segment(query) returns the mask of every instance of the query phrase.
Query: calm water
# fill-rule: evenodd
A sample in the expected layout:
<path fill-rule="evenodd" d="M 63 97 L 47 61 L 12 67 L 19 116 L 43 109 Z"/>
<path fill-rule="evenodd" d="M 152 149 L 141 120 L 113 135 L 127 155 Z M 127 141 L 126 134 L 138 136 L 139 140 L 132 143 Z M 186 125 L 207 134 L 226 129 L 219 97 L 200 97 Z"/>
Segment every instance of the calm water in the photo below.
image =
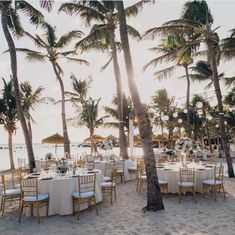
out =
<path fill-rule="evenodd" d="M 61 145 L 57 147 L 57 154 L 55 154 L 55 148 L 53 145 L 39 144 L 33 144 L 33 148 L 35 157 L 35 160 L 45 159 L 45 157 L 47 153 L 51 153 L 57 157 L 63 157 L 64 153 L 63 152 L 63 146 Z M 8 153 L 7 145 L 3 144 L 0 144 L 0 171 L 2 170 L 6 170 L 10 168 L 9 154 Z M 15 166 L 18 167 L 18 158 L 25 158 L 27 163 L 27 153 L 26 148 L 24 144 L 14 144 L 13 150 Z M 78 157 L 90 153 L 90 148 L 88 147 L 78 147 L 78 143 L 75 143 L 71 145 L 71 155 L 78 156 Z M 111 151 L 107 152 L 100 150 L 98 151 L 102 154 L 109 154 L 107 153 L 119 154 L 119 148 L 113 148 Z M 140 155 L 144 152 L 142 152 L 142 148 L 134 148 L 134 155 Z"/>

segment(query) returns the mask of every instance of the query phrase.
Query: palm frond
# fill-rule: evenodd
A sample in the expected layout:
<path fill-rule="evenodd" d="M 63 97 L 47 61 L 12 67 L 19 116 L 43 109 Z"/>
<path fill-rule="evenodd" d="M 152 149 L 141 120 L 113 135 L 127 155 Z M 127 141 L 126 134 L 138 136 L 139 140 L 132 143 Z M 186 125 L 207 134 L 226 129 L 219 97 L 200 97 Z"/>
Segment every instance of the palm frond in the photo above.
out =
<path fill-rule="evenodd" d="M 89 62 L 84 59 L 79 59 L 70 57 L 66 57 L 67 60 L 73 62 L 78 63 L 82 65 L 89 65 Z"/>
<path fill-rule="evenodd" d="M 72 40 L 79 38 L 81 38 L 81 37 L 83 34 L 83 32 L 78 30 L 74 30 L 70 32 L 60 37 L 60 38 L 56 44 L 55 45 L 56 48 L 60 48 L 61 49 L 70 44 Z"/>
<path fill-rule="evenodd" d="M 113 56 L 111 56 L 107 62 L 101 67 L 101 72 L 102 72 L 106 69 L 113 59 Z"/>
<path fill-rule="evenodd" d="M 55 1 L 51 0 L 40 0 L 40 4 L 41 8 L 45 9 L 49 12 L 51 12 L 53 3 Z"/>
<path fill-rule="evenodd" d="M 64 3 L 60 6 L 59 11 L 63 11 L 68 14 L 73 15 L 73 14 L 80 15 L 81 19 L 85 22 L 86 25 L 90 26 L 90 25 L 93 20 L 102 22 L 106 19 L 105 18 L 102 13 L 95 9 L 88 6 L 85 6 L 81 4 L 77 3 Z"/>
<path fill-rule="evenodd" d="M 128 35 L 134 39 L 140 39 L 140 33 L 133 27 L 129 25 L 127 25 L 127 31 Z"/>
<path fill-rule="evenodd" d="M 223 80 L 225 84 L 226 87 L 230 87 L 235 85 L 235 77 L 227 77 L 223 78 Z"/>
<path fill-rule="evenodd" d="M 64 57 L 71 55 L 75 56 L 76 54 L 77 56 L 77 52 L 74 50 L 70 51 L 60 52 L 57 52 L 57 55 L 60 55 Z"/>
<path fill-rule="evenodd" d="M 44 48 L 48 46 L 46 43 L 47 42 L 42 41 L 44 40 L 42 39 L 37 35 L 35 36 L 37 37 L 35 37 L 29 33 L 25 31 L 25 33 L 24 31 L 25 35 L 29 37 L 34 43 L 38 48 Z"/>
<path fill-rule="evenodd" d="M 46 55 L 43 54 L 39 52 L 35 51 L 25 48 L 16 48 L 17 53 L 18 52 L 21 52 L 25 54 L 26 56 L 26 60 L 28 60 L 30 62 L 44 62 L 46 58 Z"/>
<path fill-rule="evenodd" d="M 22 0 L 20 1 L 16 1 L 16 9 L 22 12 L 25 16 L 29 17 L 30 23 L 37 25 L 45 23 L 44 22 L 44 17 L 42 13 L 31 5 L 31 4 L 26 1 Z"/>
<path fill-rule="evenodd" d="M 171 76 L 172 76 L 172 75 L 174 72 L 177 66 L 174 65 L 174 66 L 169 67 L 165 69 L 158 71 L 154 73 L 155 78 L 159 80 L 165 79 Z"/>
<path fill-rule="evenodd" d="M 144 6 L 144 4 L 150 4 L 156 2 L 152 0 L 142 0 L 138 2 L 128 7 L 127 7 L 124 9 L 126 17 L 135 16 L 136 16 L 140 13 Z"/>
<path fill-rule="evenodd" d="M 106 128 L 114 128 L 118 129 L 119 127 L 119 123 L 117 122 L 106 122 L 102 125 Z"/>

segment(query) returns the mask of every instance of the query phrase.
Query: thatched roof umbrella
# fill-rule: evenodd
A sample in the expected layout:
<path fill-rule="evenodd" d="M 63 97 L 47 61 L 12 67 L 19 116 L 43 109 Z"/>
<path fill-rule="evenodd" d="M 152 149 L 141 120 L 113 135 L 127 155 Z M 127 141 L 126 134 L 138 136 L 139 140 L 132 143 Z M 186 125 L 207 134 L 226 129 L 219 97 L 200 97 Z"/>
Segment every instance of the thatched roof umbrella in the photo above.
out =
<path fill-rule="evenodd" d="M 94 142 L 96 143 L 104 140 L 105 138 L 99 135 L 93 135 Z M 87 143 L 91 142 L 91 138 L 89 137 L 88 137 L 82 141 L 84 142 L 82 143 Z"/>
<path fill-rule="evenodd" d="M 57 153 L 57 145 L 60 144 L 64 144 L 64 140 L 63 136 L 57 133 L 53 135 L 43 139 L 42 142 L 42 144 L 55 144 L 55 153 Z"/>
<path fill-rule="evenodd" d="M 141 140 L 139 136 L 140 135 L 134 135 L 133 138 L 134 144 L 137 145 L 141 144 Z"/>
<path fill-rule="evenodd" d="M 106 137 L 105 140 L 112 140 L 114 144 L 115 143 L 118 142 L 118 138 L 112 135 L 110 135 Z"/>
<path fill-rule="evenodd" d="M 157 135 L 153 135 L 152 137 L 152 141 L 156 141 L 157 142 L 162 141 L 166 141 L 167 139 L 163 133 L 163 136 L 160 134 Z"/>

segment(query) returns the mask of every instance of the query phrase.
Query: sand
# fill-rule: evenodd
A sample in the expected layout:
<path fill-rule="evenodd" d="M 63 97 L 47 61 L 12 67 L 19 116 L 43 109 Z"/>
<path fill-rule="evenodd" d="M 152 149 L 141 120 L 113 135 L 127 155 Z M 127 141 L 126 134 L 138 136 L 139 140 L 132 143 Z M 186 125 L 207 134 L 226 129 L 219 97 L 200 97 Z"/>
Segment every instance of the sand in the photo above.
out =
<path fill-rule="evenodd" d="M 57 235 L 89 235 L 93 234 L 102 235 L 110 234 L 117 235 L 135 235 L 139 234 L 156 235 L 160 234 L 169 235 L 204 234 L 213 235 L 235 235 L 235 179 L 229 179 L 225 178 L 225 186 L 227 193 L 227 200 L 224 201 L 222 195 L 218 195 L 217 203 L 211 197 L 203 198 L 202 195 L 197 195 L 197 204 L 193 203 L 192 198 L 190 194 L 185 195 L 182 200 L 181 204 L 178 204 L 178 199 L 177 195 L 170 195 L 164 198 L 165 210 L 154 213 L 143 213 L 142 210 L 146 203 L 146 193 L 138 194 L 135 189 L 136 185 L 135 181 L 119 184 L 117 186 L 117 201 L 111 206 L 109 201 L 105 199 L 99 205 L 99 215 L 97 218 L 94 208 L 90 211 L 86 210 L 81 212 L 79 222 L 74 215 L 64 216 L 59 216 L 41 217 L 41 224 L 37 224 L 33 217 L 23 217 L 20 225 L 17 221 L 18 217 L 18 210 L 15 208 L 8 210 L 0 219 L 0 235 L 40 235 L 44 234 Z"/>

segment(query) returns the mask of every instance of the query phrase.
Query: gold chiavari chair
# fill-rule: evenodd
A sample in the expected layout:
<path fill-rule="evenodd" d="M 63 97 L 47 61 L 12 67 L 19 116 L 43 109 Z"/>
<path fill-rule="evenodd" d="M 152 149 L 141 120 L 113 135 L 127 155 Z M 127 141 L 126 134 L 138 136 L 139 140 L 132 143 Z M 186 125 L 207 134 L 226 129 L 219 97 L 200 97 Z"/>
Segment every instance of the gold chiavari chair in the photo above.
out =
<path fill-rule="evenodd" d="M 115 162 L 115 166 L 117 170 L 117 176 L 120 176 L 121 178 L 121 182 L 125 181 L 123 182 L 126 183 L 125 178 L 124 170 L 125 164 L 125 160 L 120 160 Z"/>
<path fill-rule="evenodd" d="M 13 170 L 11 171 L 12 185 L 13 188 L 20 188 L 20 180 L 21 176 L 22 178 L 28 174 L 27 170 L 26 169 L 18 168 L 20 169 Z"/>
<path fill-rule="evenodd" d="M 85 161 L 81 159 L 80 159 L 76 161 L 76 167 L 80 168 L 84 168 L 85 166 Z"/>
<path fill-rule="evenodd" d="M 214 200 L 216 201 L 217 190 L 220 194 L 220 190 L 222 189 L 224 197 L 225 200 L 226 198 L 225 191 L 223 181 L 224 167 L 221 162 L 220 165 L 214 167 L 214 175 L 213 179 L 203 181 L 203 194 L 205 198 L 205 192 L 207 191 L 211 192 L 214 196 Z"/>
<path fill-rule="evenodd" d="M 24 178 L 26 179 L 21 178 L 20 182 L 21 188 L 21 194 L 22 192 L 21 199 L 21 203 L 20 214 L 18 222 L 20 222 L 22 217 L 23 209 L 26 207 L 31 206 L 31 212 L 33 213 L 34 206 L 36 209 L 36 218 L 38 225 L 40 222 L 39 210 L 42 206 L 46 206 L 47 215 L 48 217 L 49 203 L 49 194 L 45 193 L 39 193 L 38 190 L 38 179 L 36 178 Z"/>
<path fill-rule="evenodd" d="M 145 171 L 144 165 L 142 162 L 141 164 L 137 164 L 136 176 L 137 182 L 136 191 L 140 193 L 143 188 L 143 185 L 147 182 L 147 178 L 145 174 L 144 175 Z"/>
<path fill-rule="evenodd" d="M 158 180 L 161 192 L 163 192 L 167 194 L 168 194 L 168 182 L 166 180 L 162 180 L 160 179 Z"/>
<path fill-rule="evenodd" d="M 96 213 L 98 217 L 98 209 L 96 204 L 95 191 L 96 178 L 96 174 L 89 174 L 87 175 L 82 175 L 77 177 L 78 183 L 78 191 L 72 193 L 73 207 L 73 213 L 75 213 L 76 205 L 77 207 L 77 217 L 79 220 L 80 210 L 80 205 L 85 203 L 87 204 L 89 209 L 91 208 L 92 203 L 94 204 L 96 208 Z"/>
<path fill-rule="evenodd" d="M 6 185 L 5 176 L 3 173 L 1 176 L 2 185 L 1 202 L 1 209 L 0 207 L 1 215 L 3 215 L 4 214 L 6 203 L 12 203 L 12 201 L 19 201 L 19 208 L 20 206 L 21 193 L 20 188 L 17 188 L 7 189 Z"/>
<path fill-rule="evenodd" d="M 208 163 L 211 164 L 217 165 L 216 164 L 217 160 L 215 156 L 216 155 L 211 155 L 208 159 Z"/>
<path fill-rule="evenodd" d="M 111 175 L 113 171 L 115 168 L 115 162 L 109 162 L 107 163 L 106 161 L 105 165 L 104 174 L 104 181 L 106 182 L 111 181 Z"/>
<path fill-rule="evenodd" d="M 114 193 L 114 198 L 116 202 L 116 181 L 117 173 L 117 169 L 113 169 L 112 175 L 111 177 L 111 181 L 109 182 L 105 182 L 101 183 L 101 186 L 103 195 L 110 195 L 111 199 L 111 206 L 112 204 L 113 199 L 113 195 Z"/>
<path fill-rule="evenodd" d="M 180 182 L 178 182 L 179 190 L 179 203 L 181 202 L 182 192 L 190 190 L 192 192 L 193 196 L 193 200 L 196 202 L 195 185 L 195 168 L 180 168 Z"/>

